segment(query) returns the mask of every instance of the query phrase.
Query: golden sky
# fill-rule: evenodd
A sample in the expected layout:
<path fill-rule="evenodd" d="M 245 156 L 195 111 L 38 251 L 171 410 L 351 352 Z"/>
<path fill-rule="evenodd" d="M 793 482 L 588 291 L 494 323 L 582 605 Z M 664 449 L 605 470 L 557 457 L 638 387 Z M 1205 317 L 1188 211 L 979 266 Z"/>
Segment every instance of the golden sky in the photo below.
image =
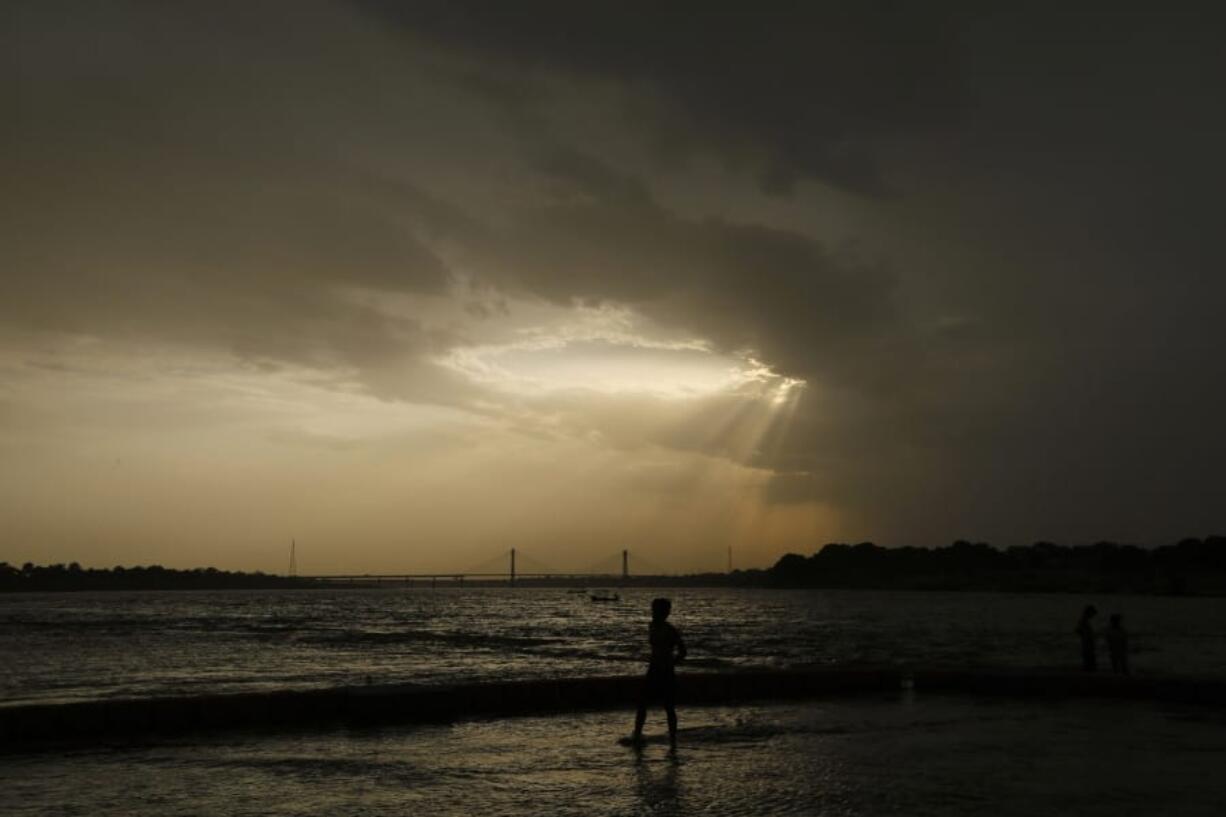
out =
<path fill-rule="evenodd" d="M 757 566 L 837 540 L 935 546 L 962 537 L 1008 544 L 1105 538 L 1156 543 L 1220 530 L 1225 506 L 1220 242 L 1215 236 L 1222 114 L 1211 82 L 1219 51 L 1193 19 L 936 13 L 932 10 L 793 10 L 787 15 L 527 3 L 508 15 L 496 4 L 303 1 L 289 4 L 17 3 L 3 33 L 8 73 L 0 230 L 0 560 L 284 570 L 293 538 L 301 573 L 467 570 L 513 548 L 562 571 L 604 565 L 624 547 L 658 570 L 694 571 Z"/>

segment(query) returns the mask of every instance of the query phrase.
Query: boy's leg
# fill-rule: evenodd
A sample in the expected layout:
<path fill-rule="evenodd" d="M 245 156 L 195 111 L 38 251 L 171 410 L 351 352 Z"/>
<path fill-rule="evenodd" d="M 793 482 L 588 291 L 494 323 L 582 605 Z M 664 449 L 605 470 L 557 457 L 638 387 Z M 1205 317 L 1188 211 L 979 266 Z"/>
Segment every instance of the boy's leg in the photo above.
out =
<path fill-rule="evenodd" d="M 666 713 L 669 733 L 670 745 L 675 748 L 676 744 L 677 724 L 677 717 L 675 707 L 675 703 L 676 683 L 675 678 L 670 677 L 664 691 L 664 700 L 663 702 Z"/>
<path fill-rule="evenodd" d="M 649 672 L 641 687 L 637 706 L 633 736 L 636 740 L 640 739 L 646 716 L 648 700 L 652 695 L 652 674 Z"/>

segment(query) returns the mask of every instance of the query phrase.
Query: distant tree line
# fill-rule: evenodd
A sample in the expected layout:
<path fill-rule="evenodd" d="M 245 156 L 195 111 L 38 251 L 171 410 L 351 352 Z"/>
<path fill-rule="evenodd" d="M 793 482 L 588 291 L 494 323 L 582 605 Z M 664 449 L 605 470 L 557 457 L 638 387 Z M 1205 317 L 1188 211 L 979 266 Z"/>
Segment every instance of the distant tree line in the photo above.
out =
<path fill-rule="evenodd" d="M 1045 542 L 999 549 L 982 542 L 957 541 L 946 547 L 927 549 L 912 547 L 885 548 L 868 542 L 855 545 L 828 544 L 809 557 L 788 553 L 766 572 L 766 585 L 777 587 L 801 587 L 1027 591 L 1074 591 L 1179 594 L 1226 594 L 1226 537 L 1213 536 L 1203 539 L 1189 538 L 1172 545 L 1148 548 L 1105 541 L 1083 546 L 1065 546 Z"/>
<path fill-rule="evenodd" d="M 159 565 L 105 568 L 83 568 L 77 563 L 40 566 L 28 562 L 19 568 L 0 561 L 0 592 L 31 591 L 145 590 L 154 589 L 258 589 L 314 586 L 310 579 L 270 575 L 259 572 L 252 573 L 223 571 L 212 567 L 187 570 L 170 569 Z"/>
<path fill-rule="evenodd" d="M 769 569 L 671 576 L 632 576 L 625 584 L 632 586 L 739 586 L 744 587 L 1036 591 L 1226 595 L 1226 536 L 1211 536 L 1153 548 L 1104 542 L 1081 546 L 1066 546 L 1045 542 L 999 549 L 983 542 L 958 541 L 942 548 L 884 547 L 868 542 L 854 545 L 831 543 L 809 556 L 788 553 Z M 175 589 L 255 589 L 339 586 L 303 578 L 217 570 L 213 567 L 179 570 L 155 565 L 146 567 L 82 568 L 78 563 L 37 566 L 27 562 L 19 568 L 0 561 L 0 592 Z"/>

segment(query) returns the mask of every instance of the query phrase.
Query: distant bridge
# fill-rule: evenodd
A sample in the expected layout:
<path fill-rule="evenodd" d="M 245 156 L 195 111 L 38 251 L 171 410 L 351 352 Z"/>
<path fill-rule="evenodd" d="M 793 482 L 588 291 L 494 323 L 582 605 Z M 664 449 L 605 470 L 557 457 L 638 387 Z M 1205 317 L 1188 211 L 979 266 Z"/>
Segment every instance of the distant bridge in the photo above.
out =
<path fill-rule="evenodd" d="M 466 580 L 479 583 L 492 583 L 504 581 L 510 584 L 536 582 L 598 581 L 606 582 L 631 580 L 629 549 L 620 550 L 620 572 L 613 569 L 577 571 L 551 570 L 538 563 L 532 566 L 538 568 L 527 572 L 517 568 L 517 562 L 527 559 L 536 563 L 514 547 L 494 558 L 499 561 L 509 557 L 508 571 L 488 570 L 489 560 L 473 569 L 459 572 L 383 573 L 305 575 L 300 578 L 327 582 L 350 583 L 405 584 L 410 586 L 416 583 L 435 585 L 449 583 L 462 586 Z M 296 575 L 296 557 L 292 557 L 290 576 Z M 592 567 L 597 568 L 609 565 L 610 559 L 605 559 Z M 665 571 L 654 571 L 637 575 L 664 575 Z"/>

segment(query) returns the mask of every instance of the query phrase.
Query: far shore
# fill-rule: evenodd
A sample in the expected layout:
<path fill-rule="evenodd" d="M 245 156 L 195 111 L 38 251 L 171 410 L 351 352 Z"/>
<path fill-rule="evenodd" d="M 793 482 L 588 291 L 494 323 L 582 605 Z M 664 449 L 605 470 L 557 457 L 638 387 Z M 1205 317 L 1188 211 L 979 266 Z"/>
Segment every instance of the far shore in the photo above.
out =
<path fill-rule="evenodd" d="M 1046 542 L 1003 548 L 961 540 L 942 548 L 884 547 L 870 543 L 825 545 L 811 555 L 786 554 L 770 568 L 672 575 L 593 574 L 521 574 L 401 573 L 298 576 L 226 571 L 215 568 L 175 569 L 159 565 L 87 569 L 76 563 L 41 566 L 26 563 L 19 568 L 0 561 L 0 592 L 72 592 L 91 591 L 484 587 L 565 587 L 570 589 L 624 587 L 705 587 L 819 589 L 1126 594 L 1177 596 L 1226 596 L 1226 536 L 1211 536 L 1155 547 L 1100 542 L 1090 545 L 1064 546 Z"/>

